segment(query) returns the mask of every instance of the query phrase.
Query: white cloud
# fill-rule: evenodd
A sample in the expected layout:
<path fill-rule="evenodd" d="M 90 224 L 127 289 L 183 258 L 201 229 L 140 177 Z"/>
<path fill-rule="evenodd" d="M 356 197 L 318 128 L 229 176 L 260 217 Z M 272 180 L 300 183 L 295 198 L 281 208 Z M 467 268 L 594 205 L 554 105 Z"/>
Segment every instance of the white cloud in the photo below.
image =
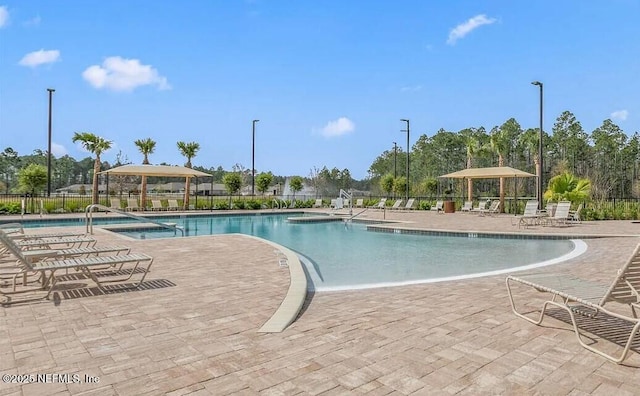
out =
<path fill-rule="evenodd" d="M 463 38 L 472 31 L 479 27 L 483 25 L 487 25 L 495 23 L 498 20 L 494 18 L 489 18 L 483 14 L 474 16 L 465 22 L 460 24 L 451 30 L 448 37 L 447 44 L 454 45 L 457 40 Z"/>
<path fill-rule="evenodd" d="M 6 6 L 0 6 L 0 28 L 1 28 L 7 25 L 9 20 L 9 14 L 8 10 Z"/>
<path fill-rule="evenodd" d="M 131 91 L 138 87 L 148 85 L 155 85 L 159 90 L 171 89 L 166 78 L 160 75 L 157 70 L 150 65 L 142 65 L 138 59 L 125 59 L 119 56 L 107 57 L 101 65 L 93 65 L 87 68 L 82 74 L 83 78 L 93 86 L 98 89 L 108 89 L 114 91 Z"/>
<path fill-rule="evenodd" d="M 421 85 L 416 85 L 414 86 L 405 86 L 401 88 L 401 92 L 417 92 L 423 89 Z"/>
<path fill-rule="evenodd" d="M 68 154 L 68 152 L 66 148 L 62 145 L 52 142 L 51 149 L 52 154 L 57 158 L 59 158 L 63 156 Z"/>
<path fill-rule="evenodd" d="M 610 115 L 613 120 L 621 121 L 625 121 L 628 117 L 628 111 L 626 110 L 619 110 L 612 112 L 611 115 Z"/>
<path fill-rule="evenodd" d="M 341 117 L 336 120 L 330 121 L 320 130 L 320 134 L 326 138 L 330 138 L 344 135 L 353 132 L 355 129 L 355 125 L 352 121 L 345 117 Z"/>
<path fill-rule="evenodd" d="M 32 52 L 25 55 L 19 62 L 20 65 L 30 67 L 36 67 L 43 64 L 52 63 L 58 61 L 60 57 L 60 52 L 57 50 L 48 50 L 40 49 L 42 50 Z"/>

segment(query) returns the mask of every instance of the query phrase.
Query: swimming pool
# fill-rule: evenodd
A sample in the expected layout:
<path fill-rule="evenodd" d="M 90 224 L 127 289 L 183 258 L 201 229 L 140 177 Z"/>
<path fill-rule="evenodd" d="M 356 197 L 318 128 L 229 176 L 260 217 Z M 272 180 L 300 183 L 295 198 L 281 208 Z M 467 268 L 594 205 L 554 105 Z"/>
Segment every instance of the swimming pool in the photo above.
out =
<path fill-rule="evenodd" d="M 580 254 L 586 247 L 583 241 L 571 240 L 487 238 L 472 234 L 461 236 L 440 236 L 366 231 L 366 224 L 336 222 L 294 223 L 286 221 L 290 214 L 286 214 L 173 217 L 157 218 L 162 221 L 173 222 L 184 228 L 186 236 L 238 233 L 251 235 L 267 239 L 292 249 L 300 255 L 313 288 L 318 291 L 352 289 L 411 284 L 478 276 L 512 271 L 517 267 L 532 267 L 552 264 Z M 174 237 L 173 232 L 165 230 L 120 231 L 120 233 L 135 238 L 151 238 Z M 102 219 L 96 219 L 93 224 L 100 224 Z"/>

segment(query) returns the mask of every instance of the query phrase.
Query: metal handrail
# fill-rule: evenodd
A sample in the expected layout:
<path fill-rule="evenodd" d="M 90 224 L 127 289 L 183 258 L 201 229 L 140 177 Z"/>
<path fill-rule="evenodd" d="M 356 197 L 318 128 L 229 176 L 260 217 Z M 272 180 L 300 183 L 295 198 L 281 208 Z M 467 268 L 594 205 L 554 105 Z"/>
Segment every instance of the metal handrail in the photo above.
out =
<path fill-rule="evenodd" d="M 356 217 L 365 212 L 370 208 L 365 208 L 365 209 L 356 214 L 349 217 L 350 218 L 345 219 L 345 222 L 349 222 Z"/>
<path fill-rule="evenodd" d="M 127 212 L 113 208 L 108 207 L 100 204 L 92 204 L 87 206 L 85 210 L 85 214 L 86 232 L 93 235 L 93 218 L 92 214 L 94 209 L 98 209 L 103 211 L 116 213 L 142 222 L 155 224 L 161 227 L 169 229 L 174 231 L 174 235 L 177 234 L 176 230 L 180 230 L 183 237 L 184 237 L 184 229 L 176 224 L 171 224 L 162 222 L 146 217 L 137 215 Z"/>

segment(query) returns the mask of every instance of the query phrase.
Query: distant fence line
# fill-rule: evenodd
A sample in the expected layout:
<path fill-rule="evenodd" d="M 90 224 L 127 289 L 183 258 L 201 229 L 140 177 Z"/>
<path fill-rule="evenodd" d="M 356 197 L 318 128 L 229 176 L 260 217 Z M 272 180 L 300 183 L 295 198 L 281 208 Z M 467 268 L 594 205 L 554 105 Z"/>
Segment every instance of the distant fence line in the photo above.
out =
<path fill-rule="evenodd" d="M 0 194 L 0 208 L 4 205 L 21 205 L 24 200 L 25 213 L 40 213 L 41 207 L 48 213 L 65 212 L 81 212 L 92 203 L 91 195 L 71 194 L 57 194 L 50 197 L 40 196 L 31 197 L 24 194 Z M 327 196 L 303 194 L 274 196 L 275 195 L 190 195 L 190 209 L 197 210 L 209 210 L 214 208 L 214 202 L 227 201 L 241 202 L 260 201 L 267 202 L 276 200 L 297 201 L 307 201 L 321 199 L 326 202 L 336 198 L 336 196 Z M 583 202 L 587 208 L 609 211 L 635 211 L 640 210 L 640 198 L 614 198 L 612 199 Z M 467 199 L 462 196 L 438 196 L 411 196 L 415 201 L 414 207 L 419 208 L 423 202 L 431 206 L 437 200 L 454 201 L 456 208 L 460 208 Z M 535 199 L 535 197 L 520 197 L 506 196 L 505 201 L 505 213 L 521 213 L 527 200 Z M 390 195 L 366 194 L 353 197 L 354 203 L 356 199 L 363 198 L 366 204 L 371 204 L 385 197 L 390 204 L 396 199 L 404 199 L 404 195 Z M 151 200 L 177 199 L 179 203 L 183 201 L 184 193 L 148 193 L 146 206 L 151 206 Z M 108 196 L 104 194 L 99 195 L 99 202 L 104 205 L 109 206 L 109 198 L 136 198 L 139 202 L 140 194 L 126 193 Z M 500 198 L 493 196 L 478 196 L 473 199 L 474 203 L 489 200 L 495 200 Z"/>

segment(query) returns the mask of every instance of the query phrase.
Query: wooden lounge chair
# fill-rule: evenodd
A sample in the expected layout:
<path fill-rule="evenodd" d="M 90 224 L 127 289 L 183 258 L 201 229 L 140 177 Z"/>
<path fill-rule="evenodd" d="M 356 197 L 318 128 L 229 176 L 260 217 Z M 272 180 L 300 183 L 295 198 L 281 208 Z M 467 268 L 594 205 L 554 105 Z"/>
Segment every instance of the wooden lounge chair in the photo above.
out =
<path fill-rule="evenodd" d="M 471 211 L 473 208 L 473 202 L 471 201 L 465 201 L 464 205 L 460 208 L 461 212 L 471 212 Z"/>
<path fill-rule="evenodd" d="M 94 281 L 100 290 L 104 290 L 103 283 L 120 283 L 129 281 L 135 274 L 143 273 L 138 281 L 127 287 L 135 288 L 140 285 L 146 276 L 153 261 L 152 257 L 144 254 L 136 253 L 109 255 L 97 255 L 79 258 L 67 258 L 51 257 L 34 254 L 28 255 L 10 238 L 4 232 L 0 231 L 0 242 L 16 260 L 19 271 L 14 275 L 12 289 L 8 290 L 4 283 L 0 289 L 0 294 L 6 297 L 2 304 L 11 303 L 11 295 L 38 290 L 42 290 L 47 292 L 43 298 L 48 298 L 57 283 L 56 270 L 78 270 Z M 35 287 L 18 289 L 18 279 L 24 279 L 29 272 L 41 274 L 38 280 L 39 284 Z M 94 273 L 98 267 L 102 270 L 105 266 L 116 267 L 118 271 L 109 271 L 99 274 Z M 128 276 L 118 274 L 124 264 L 133 264 L 133 268 L 128 269 Z M 107 275 L 107 279 L 99 279 L 99 275 Z"/>
<path fill-rule="evenodd" d="M 169 199 L 168 202 L 167 210 L 179 210 L 180 208 L 176 199 Z"/>
<path fill-rule="evenodd" d="M 640 243 L 635 249 L 628 260 L 617 273 L 617 275 L 609 286 L 586 280 L 568 274 L 548 273 L 524 275 L 520 276 L 509 275 L 506 279 L 506 285 L 512 309 L 517 316 L 537 325 L 543 321 L 547 308 L 553 306 L 563 309 L 569 314 L 575 332 L 579 342 L 583 347 L 604 357 L 616 363 L 621 363 L 627 356 L 629 351 L 640 328 L 640 321 L 637 310 L 640 310 Z M 628 322 L 631 326 L 630 333 L 624 345 L 622 353 L 617 357 L 596 348 L 597 344 L 590 341 L 585 343 L 575 315 L 583 315 L 589 317 L 594 324 L 591 328 L 598 329 L 608 333 L 624 331 L 620 323 Z M 550 293 L 553 298 L 544 302 L 538 318 L 534 319 L 518 311 L 514 300 L 512 288 L 513 283 L 529 286 L 539 292 Z M 626 305 L 630 308 L 631 316 L 612 311 L 604 306 L 612 302 Z M 611 316 L 620 320 L 611 320 Z M 605 318 L 601 313 L 607 314 Z"/>
<path fill-rule="evenodd" d="M 164 206 L 162 204 L 161 200 L 152 200 L 152 211 L 158 211 L 165 210 Z"/>

